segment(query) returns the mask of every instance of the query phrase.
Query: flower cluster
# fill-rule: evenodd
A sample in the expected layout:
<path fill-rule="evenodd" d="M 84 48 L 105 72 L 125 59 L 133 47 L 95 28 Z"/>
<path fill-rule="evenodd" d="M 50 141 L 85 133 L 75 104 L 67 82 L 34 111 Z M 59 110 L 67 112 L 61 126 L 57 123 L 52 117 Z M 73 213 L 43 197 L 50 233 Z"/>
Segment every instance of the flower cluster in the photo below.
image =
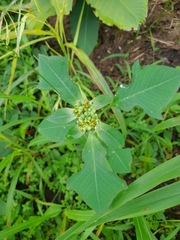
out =
<path fill-rule="evenodd" d="M 96 125 L 97 125 L 99 121 L 98 116 L 96 113 L 96 112 L 91 105 L 91 102 L 87 100 L 86 99 L 83 103 L 79 102 L 76 103 L 74 107 L 74 111 L 76 116 L 78 119 L 77 123 L 79 130 L 84 131 L 94 130 Z"/>

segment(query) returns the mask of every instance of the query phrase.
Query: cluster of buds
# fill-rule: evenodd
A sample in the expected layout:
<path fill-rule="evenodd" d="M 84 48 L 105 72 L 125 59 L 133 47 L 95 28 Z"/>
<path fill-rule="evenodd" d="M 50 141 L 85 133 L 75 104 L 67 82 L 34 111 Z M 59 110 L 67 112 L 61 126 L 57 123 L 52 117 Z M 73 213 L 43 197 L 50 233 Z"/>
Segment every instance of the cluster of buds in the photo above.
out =
<path fill-rule="evenodd" d="M 83 103 L 79 102 L 76 103 L 74 107 L 74 112 L 76 116 L 78 119 L 77 123 L 79 130 L 84 131 L 94 130 L 96 125 L 97 125 L 99 121 L 98 116 L 96 113 L 96 112 L 92 107 L 90 101 L 86 100 Z"/>

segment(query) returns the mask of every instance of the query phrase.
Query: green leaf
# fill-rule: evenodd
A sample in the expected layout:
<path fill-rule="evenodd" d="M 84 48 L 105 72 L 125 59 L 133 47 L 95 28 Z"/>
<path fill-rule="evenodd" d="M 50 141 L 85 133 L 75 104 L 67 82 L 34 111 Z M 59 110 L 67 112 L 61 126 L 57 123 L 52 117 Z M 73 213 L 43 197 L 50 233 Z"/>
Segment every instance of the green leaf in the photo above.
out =
<path fill-rule="evenodd" d="M 5 215 L 6 211 L 6 203 L 2 200 L 0 198 L 0 216 L 1 216 Z"/>
<path fill-rule="evenodd" d="M 55 14 L 55 9 L 52 7 L 51 2 L 52 1 L 46 0 L 32 0 L 30 3 L 30 8 L 29 21 L 27 21 L 28 30 L 29 29 L 42 29 L 43 26 L 45 22 L 48 17 L 56 15 Z"/>
<path fill-rule="evenodd" d="M 115 98 L 116 106 L 121 109 L 125 111 L 130 111 L 133 107 L 138 106 L 144 109 L 147 114 L 153 118 L 162 119 L 161 113 L 163 108 L 168 104 L 178 89 L 180 84 L 180 72 L 176 69 L 165 66 L 161 66 L 153 65 L 146 66 L 140 69 L 137 65 L 133 69 L 133 77 L 132 81 L 128 86 L 124 87 L 118 87 L 117 94 Z"/>
<path fill-rule="evenodd" d="M 112 97 L 108 96 L 110 95 L 104 94 L 102 95 L 100 95 L 96 97 L 91 101 L 93 109 L 98 110 L 109 104 L 112 100 Z"/>
<path fill-rule="evenodd" d="M 153 132 L 160 131 L 165 129 L 170 128 L 177 126 L 179 126 L 180 124 L 180 118 L 179 116 L 174 118 L 173 118 L 163 121 L 155 126 L 155 127 L 150 130 Z"/>
<path fill-rule="evenodd" d="M 78 173 L 74 175 L 68 179 L 68 185 L 71 189 L 75 190 L 86 203 L 94 210 L 99 213 L 103 212 L 109 206 L 113 199 L 117 194 L 119 192 L 126 188 L 125 182 L 118 177 L 114 174 L 106 169 L 103 162 L 105 158 L 106 152 L 105 150 L 96 137 L 92 134 L 90 134 L 85 145 L 83 152 L 83 160 L 85 164 L 84 168 Z"/>
<path fill-rule="evenodd" d="M 98 223 L 95 224 L 100 224 L 107 221 L 112 221 L 119 220 L 136 217 L 146 215 L 165 210 L 165 209 L 178 205 L 180 202 L 180 182 L 176 182 L 174 183 L 169 185 L 153 191 L 128 202 L 117 209 L 113 211 L 106 217 L 102 217 L 102 219 L 96 222 Z"/>
<path fill-rule="evenodd" d="M 62 10 L 64 15 L 68 15 L 72 9 L 73 1 L 74 0 L 65 0 L 67 1 L 61 0 L 50 0 L 50 1 L 52 5 L 56 10 L 57 13 L 62 13 Z"/>
<path fill-rule="evenodd" d="M 147 15 L 147 5 L 148 1 L 146 0 L 135 0 L 137 1 L 131 0 L 113 0 L 109 1 L 103 0 L 99 1 L 95 0 L 87 0 L 85 1 L 92 6 L 95 10 L 95 12 L 96 16 L 100 18 L 104 23 L 111 26 L 114 25 L 121 29 L 126 30 L 137 29 L 139 25 L 139 24 L 144 22 Z"/>
<path fill-rule="evenodd" d="M 171 179 L 175 178 L 179 176 L 180 168 L 180 163 L 179 165 L 180 160 L 180 156 L 178 156 L 162 164 L 145 174 L 129 185 L 127 190 L 122 194 L 120 193 L 114 200 L 112 204 L 112 208 L 115 208 L 127 202 L 128 201 L 141 195 L 160 184 Z"/>
<path fill-rule="evenodd" d="M 72 82 L 69 77 L 68 70 L 68 60 L 67 56 L 63 57 L 55 56 L 47 57 L 49 56 L 39 55 L 39 65 L 40 81 L 38 85 L 38 88 L 42 90 L 51 90 L 53 89 L 58 92 L 63 100 L 73 105 L 77 100 L 81 100 L 82 96 L 80 91 L 77 85 Z"/>
<path fill-rule="evenodd" d="M 176 224 L 176 228 L 172 231 L 171 230 L 171 234 L 170 232 L 169 235 L 163 240 L 172 240 L 172 239 L 176 237 L 174 236 L 176 236 L 180 229 L 180 224 Z"/>
<path fill-rule="evenodd" d="M 42 119 L 42 117 L 27 117 L 23 119 L 19 119 L 6 124 L 2 126 L 0 126 L 0 132 L 3 132 L 12 127 L 23 123 L 25 122 L 29 122 L 34 120 L 34 121 Z"/>
<path fill-rule="evenodd" d="M 70 122 L 76 118 L 75 113 L 74 115 L 74 110 L 69 108 L 61 108 L 63 109 L 59 109 L 56 111 L 51 115 L 46 118 L 46 120 L 53 123 L 58 124 L 58 123 L 62 125 Z"/>
<path fill-rule="evenodd" d="M 8 163 L 9 165 L 13 160 L 14 156 L 14 152 L 11 153 L 5 157 L 0 161 L 0 174 L 7 165 L 8 167 Z"/>
<path fill-rule="evenodd" d="M 76 233 L 77 229 L 84 223 L 82 222 L 78 222 L 76 223 L 72 226 L 72 227 L 65 231 L 62 235 L 58 236 L 55 240 L 72 240 L 77 239 L 77 236 L 80 235 Z"/>
<path fill-rule="evenodd" d="M 131 216 L 127 216 L 127 210 L 129 215 L 135 206 L 136 210 L 132 213 L 131 217 L 135 217 L 158 211 L 159 211 L 159 206 L 165 209 L 174 205 L 178 205 L 180 195 L 179 192 L 180 188 L 179 185 L 179 181 L 177 186 L 172 185 L 168 186 L 168 192 L 170 189 L 171 193 L 167 192 L 167 188 L 159 189 L 162 191 L 157 190 L 153 195 L 148 195 L 152 193 L 146 194 L 144 193 L 155 187 L 163 182 L 170 180 L 170 179 L 179 177 L 180 167 L 179 160 L 180 162 L 180 155 L 164 163 L 152 170 L 145 174 L 129 185 L 127 190 L 121 192 L 115 199 L 106 213 L 104 213 L 101 215 L 95 214 L 86 222 L 81 224 L 77 230 L 71 228 L 57 240 L 64 239 L 69 239 L 69 237 L 76 233 L 81 233 L 86 229 L 93 226 L 111 221 L 111 213 L 115 214 L 117 209 L 119 210 L 117 215 L 122 216 L 122 219 L 128 218 Z M 134 202 L 134 200 L 137 205 L 140 199 L 141 198 L 136 198 L 143 194 L 144 194 L 142 197 L 147 196 L 145 201 L 149 199 L 151 202 L 144 204 L 144 200 L 140 203 L 142 204 L 138 209 Z M 157 203 L 154 199 L 154 196 L 159 197 L 160 201 L 158 207 L 157 211 L 156 204 Z M 147 211 L 146 207 L 150 207 L 150 212 Z M 173 194 L 177 194 L 177 197 L 173 196 Z M 154 207 L 151 208 L 152 202 Z M 168 194 L 172 193 L 172 197 Z M 126 205 L 126 209 L 124 209 L 125 203 Z M 67 237 L 67 238 L 63 238 L 63 235 Z M 123 211 L 122 215 L 120 211 Z M 178 199 L 175 198 L 178 197 Z"/>
<path fill-rule="evenodd" d="M 95 16 L 91 7 L 85 3 L 84 9 L 83 13 L 80 27 L 78 37 L 77 46 L 81 49 L 85 51 L 87 55 L 90 55 L 97 43 L 98 37 L 98 33 L 99 21 Z M 76 31 L 80 14 L 84 0 L 77 0 L 70 17 L 71 32 L 73 37 L 75 36 Z"/>
<path fill-rule="evenodd" d="M 48 140 L 44 137 L 45 136 L 39 135 L 38 136 L 34 138 L 29 142 L 28 147 L 28 148 L 32 146 L 39 146 L 44 145 L 50 141 Z"/>
<path fill-rule="evenodd" d="M 98 123 L 96 127 L 96 131 L 99 137 L 106 145 L 106 146 L 114 148 L 119 148 L 123 146 L 124 144 L 124 139 L 121 133 L 116 129 L 108 125 L 103 123 Z"/>
<path fill-rule="evenodd" d="M 8 155 L 12 153 L 13 150 L 10 148 L 9 147 L 9 143 L 5 142 L 7 141 L 2 141 L 1 139 L 0 146 L 0 159 L 2 159 L 3 157 L 3 159 L 8 156 Z M 2 135 L 0 132 L 0 140 Z M 2 162 L 3 161 L 0 161 L 0 167 Z"/>
<path fill-rule="evenodd" d="M 22 163 L 16 170 L 12 179 L 11 182 L 8 193 L 6 207 L 6 214 L 7 220 L 10 224 L 11 223 L 13 219 L 11 219 L 12 210 L 13 200 L 14 195 L 16 187 L 20 173 L 24 165 L 24 163 Z"/>
<path fill-rule="evenodd" d="M 71 128 L 75 125 L 76 121 L 75 120 L 65 124 L 57 123 L 56 124 L 48 120 L 48 119 L 49 118 L 45 119 L 40 123 L 38 130 L 41 134 L 49 140 L 53 142 L 58 142 L 63 143 L 65 139 L 67 134 Z"/>
<path fill-rule="evenodd" d="M 134 224 L 136 233 L 136 238 L 139 240 L 149 239 L 153 240 L 157 240 L 157 239 L 151 231 L 148 223 L 144 217 L 138 217 L 133 219 Z"/>
<path fill-rule="evenodd" d="M 127 148 L 126 149 L 122 149 L 116 148 L 108 147 L 107 155 L 108 157 L 108 161 L 111 167 L 114 172 L 120 173 L 122 174 L 127 173 L 131 171 L 131 165 L 130 165 L 132 161 L 131 150 Z"/>
<path fill-rule="evenodd" d="M 70 219 L 77 221 L 87 221 L 95 212 L 92 210 L 76 210 L 66 209 L 64 212 L 65 215 Z"/>

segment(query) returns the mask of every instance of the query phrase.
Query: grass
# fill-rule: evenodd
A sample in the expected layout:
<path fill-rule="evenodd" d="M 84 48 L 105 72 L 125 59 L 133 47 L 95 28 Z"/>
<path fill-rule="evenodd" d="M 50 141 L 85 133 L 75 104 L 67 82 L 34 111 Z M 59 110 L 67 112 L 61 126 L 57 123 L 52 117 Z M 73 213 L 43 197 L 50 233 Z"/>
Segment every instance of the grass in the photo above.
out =
<path fill-rule="evenodd" d="M 15 235 L 6 239 L 48 239 L 54 239 L 64 232 L 75 223 L 74 219 L 67 216 L 64 210 L 72 209 L 85 210 L 89 209 L 79 196 L 72 191 L 66 188 L 67 179 L 73 174 L 78 172 L 83 166 L 81 159 L 82 144 L 76 140 L 68 140 L 63 145 L 59 143 L 51 143 L 41 136 L 35 138 L 38 134 L 38 126 L 42 119 L 55 110 L 65 105 L 58 95 L 50 91 L 41 91 L 36 88 L 40 77 L 37 74 L 37 57 L 39 53 L 49 55 L 55 54 L 44 43 L 38 44 L 38 42 L 48 38 L 41 36 L 33 38 L 26 35 L 22 37 L 22 47 L 17 45 L 16 39 L 0 39 L 0 54 L 1 58 L 0 81 L 0 191 L 0 229 L 5 230 L 11 226 L 16 227 L 20 224 L 30 223 L 30 228 L 26 229 L 22 229 Z M 127 176 L 122 176 L 125 178 L 130 177 L 130 181 L 141 176 L 155 167 L 166 161 L 179 153 L 180 131 L 179 125 L 171 127 L 168 124 L 156 131 L 152 131 L 159 123 L 159 121 L 147 116 L 141 109 L 137 108 L 128 113 L 123 113 L 127 130 L 126 146 L 132 148 L 133 161 L 131 174 Z M 86 230 L 82 239 L 86 239 L 86 234 L 93 239 L 113 239 L 133 239 L 135 234 L 134 227 L 132 220 L 128 219 L 129 220 L 112 222 L 105 225 L 101 225 L 97 228 Z M 144 222 L 146 221 L 151 230 L 158 233 L 159 239 L 175 239 L 175 236 L 180 229 L 178 220 L 169 220 L 163 212 L 160 212 L 146 216 Z M 75 74 L 72 80 L 77 81 L 85 92 L 92 98 L 97 95 L 97 91 L 92 90 L 92 84 L 90 75 L 83 71 L 81 64 L 76 60 L 75 63 Z M 180 111 L 179 106 L 179 95 L 169 103 L 169 107 L 164 110 L 165 120 L 170 120 L 178 116 Z M 112 123 L 112 127 L 119 127 L 113 113 L 110 110 L 104 113 L 103 118 L 106 123 Z M 126 69 L 124 70 L 120 65 L 116 65 L 120 72 L 124 78 L 131 78 L 131 73 L 128 60 L 125 60 Z M 107 78 L 115 91 L 117 86 L 109 76 Z M 18 15 L 10 13 L 14 22 L 18 21 Z M 9 29 L 13 28 L 12 20 L 7 20 Z M 38 219 L 39 216 L 44 216 L 43 221 Z M 11 2 L 3 1 L 2 5 Z M 37 221 L 35 225 L 32 220 Z M 48 214 L 48 218 L 44 217 Z"/>

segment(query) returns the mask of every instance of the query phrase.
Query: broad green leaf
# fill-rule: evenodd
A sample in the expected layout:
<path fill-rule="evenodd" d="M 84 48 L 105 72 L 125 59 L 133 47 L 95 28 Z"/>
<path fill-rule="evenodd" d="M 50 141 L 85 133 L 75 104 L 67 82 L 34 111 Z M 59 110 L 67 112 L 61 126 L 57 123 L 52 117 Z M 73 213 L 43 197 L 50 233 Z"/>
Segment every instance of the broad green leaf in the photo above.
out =
<path fill-rule="evenodd" d="M 67 134 L 71 128 L 75 125 L 75 120 L 65 124 L 57 123 L 56 124 L 48 120 L 48 118 L 46 119 L 44 119 L 40 124 L 38 129 L 41 134 L 49 140 L 53 142 L 58 142 L 63 143 L 65 139 Z"/>
<path fill-rule="evenodd" d="M 64 15 L 68 15 L 72 9 L 73 1 L 74 0 L 65 0 L 67 1 L 63 0 L 50 0 L 51 3 L 54 8 L 55 8 L 58 16 L 58 14 L 62 14 L 62 11 Z"/>
<path fill-rule="evenodd" d="M 67 56 L 63 57 L 55 56 L 50 56 L 50 57 L 42 55 L 39 55 L 39 65 L 40 81 L 38 85 L 38 88 L 42 90 L 52 90 L 52 89 L 58 92 L 63 100 L 73 105 L 77 100 L 81 100 L 82 96 L 80 91 L 77 85 L 72 82 L 69 77 L 68 70 L 68 60 Z"/>
<path fill-rule="evenodd" d="M 155 126 L 151 131 L 153 132 L 160 131 L 165 129 L 170 128 L 177 126 L 179 126 L 180 124 L 180 118 L 179 116 L 174 118 L 173 118 L 163 121 Z"/>
<path fill-rule="evenodd" d="M 47 18 L 51 16 L 54 16 L 56 12 L 54 8 L 52 6 L 50 1 L 48 0 L 32 0 L 30 3 L 30 7 L 28 15 L 29 19 L 27 22 L 28 29 L 42 29 L 43 26 Z"/>
<path fill-rule="evenodd" d="M 70 122 L 76 118 L 75 113 L 74 115 L 74 110 L 70 108 L 61 108 L 63 109 L 59 109 L 56 111 L 51 115 L 46 118 L 46 120 L 52 123 L 59 124 L 61 124 L 62 125 Z"/>
<path fill-rule="evenodd" d="M 109 206 L 113 199 L 117 194 L 119 192 L 126 188 L 125 182 L 118 177 L 114 174 L 106 169 L 103 162 L 106 154 L 105 150 L 96 137 L 92 134 L 90 134 L 85 145 L 83 152 L 83 160 L 85 164 L 84 168 L 78 173 L 74 175 L 68 179 L 68 185 L 71 189 L 75 190 L 86 203 L 94 210 L 99 213 L 103 212 Z"/>
<path fill-rule="evenodd" d="M 130 165 L 132 161 L 131 150 L 127 148 L 125 149 L 116 148 L 108 147 L 107 155 L 108 159 L 108 161 L 113 171 L 119 173 L 124 174 L 122 173 L 127 173 L 131 171 L 131 165 Z"/>
<path fill-rule="evenodd" d="M 105 94 L 104 95 L 100 95 L 96 97 L 91 101 L 93 109 L 98 110 L 109 104 L 112 100 L 112 96 L 111 98 L 109 95 Z"/>
<path fill-rule="evenodd" d="M 0 239 L 4 239 L 15 234 L 24 230 L 24 229 L 28 229 L 38 225 L 39 224 L 48 219 L 52 217 L 54 217 L 58 215 L 61 211 L 61 209 L 59 205 L 58 204 L 56 208 L 53 207 L 55 206 L 50 206 L 50 208 L 53 208 L 53 211 L 51 210 L 47 213 L 40 217 L 30 217 L 29 219 L 22 223 L 20 223 L 17 225 L 13 226 L 9 228 L 3 229 L 5 230 L 0 231 Z"/>
<path fill-rule="evenodd" d="M 99 137 L 106 145 L 106 146 L 114 148 L 121 148 L 124 144 L 124 139 L 121 133 L 116 129 L 104 123 L 98 123 L 96 127 L 96 131 Z"/>
<path fill-rule="evenodd" d="M 149 225 L 149 224 L 144 217 L 138 217 L 133 219 L 134 224 L 136 233 L 136 238 L 139 240 L 151 239 L 152 240 L 157 240 L 157 239 L 151 231 Z"/>
<path fill-rule="evenodd" d="M 146 0 L 135 0 L 137 1 L 131 0 L 113 0 L 109 1 L 103 0 L 99 1 L 95 0 L 87 0 L 85 1 L 92 6 L 95 10 L 95 12 L 96 16 L 100 18 L 104 23 L 111 26 L 114 25 L 121 29 L 125 30 L 138 29 L 139 24 L 145 22 L 145 19 L 147 15 L 147 5 L 148 1 Z"/>
<path fill-rule="evenodd" d="M 84 9 L 83 13 L 80 27 L 78 37 L 77 46 L 81 49 L 85 51 L 87 55 L 90 55 L 97 43 L 98 37 L 98 33 L 99 21 L 95 16 L 91 7 L 85 3 Z M 79 17 L 80 17 L 80 14 L 84 0 L 77 0 L 70 17 L 71 32 L 73 37 L 74 37 L 77 29 Z"/>
<path fill-rule="evenodd" d="M 150 65 L 144 67 L 140 69 L 137 67 L 133 67 L 133 78 L 131 83 L 127 86 L 122 88 L 120 87 L 118 88 L 116 97 L 115 98 L 116 106 L 121 109 L 125 111 L 130 111 L 133 107 L 138 106 L 144 109 L 147 114 L 153 118 L 162 119 L 161 113 L 163 109 L 170 101 L 178 89 L 180 84 L 180 72 L 176 69 L 165 66 Z"/>

